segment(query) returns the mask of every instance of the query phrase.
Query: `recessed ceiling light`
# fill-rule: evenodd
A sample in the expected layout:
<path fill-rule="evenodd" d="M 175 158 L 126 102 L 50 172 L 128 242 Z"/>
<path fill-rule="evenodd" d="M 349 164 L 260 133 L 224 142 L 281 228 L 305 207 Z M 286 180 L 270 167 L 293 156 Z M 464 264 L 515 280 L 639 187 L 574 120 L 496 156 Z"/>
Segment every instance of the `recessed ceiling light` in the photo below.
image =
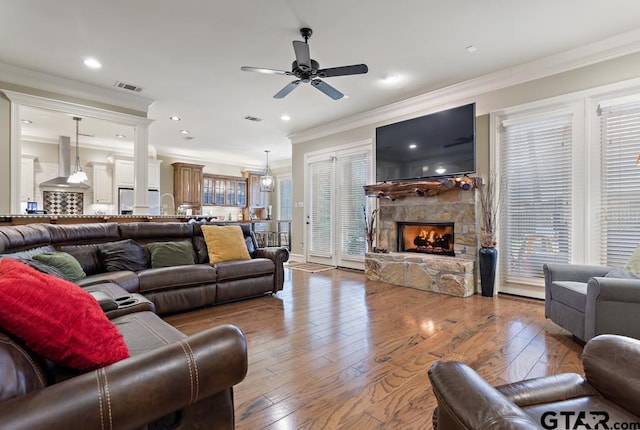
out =
<path fill-rule="evenodd" d="M 84 65 L 90 68 L 95 69 L 99 69 L 103 66 L 102 65 L 97 59 L 93 58 L 87 58 L 83 60 Z"/>
<path fill-rule="evenodd" d="M 286 115 L 282 115 L 281 118 L 281 120 L 285 121 L 289 121 L 291 118 L 290 116 L 285 114 Z"/>
<path fill-rule="evenodd" d="M 181 118 L 179 116 L 173 115 L 174 116 L 170 116 L 169 119 L 173 121 L 181 121 Z"/>
<path fill-rule="evenodd" d="M 185 134 L 189 134 L 189 131 L 184 129 L 182 129 L 178 131 L 180 132 L 178 133 Z"/>
<path fill-rule="evenodd" d="M 441 167 L 439 167 L 435 169 L 435 172 L 438 174 L 442 174 L 446 172 L 446 169 Z"/>
<path fill-rule="evenodd" d="M 121 134 L 116 134 L 115 136 L 118 138 L 122 139 L 126 137 L 125 135 Z"/>
<path fill-rule="evenodd" d="M 417 146 L 416 144 L 410 144 L 409 147 L 410 149 L 414 149 L 418 147 Z"/>
<path fill-rule="evenodd" d="M 388 84 L 397 82 L 399 80 L 399 76 L 396 74 L 390 74 L 382 77 L 381 80 L 384 83 L 388 83 Z"/>
<path fill-rule="evenodd" d="M 22 119 L 21 122 L 25 124 L 32 124 L 32 121 L 27 119 Z"/>
<path fill-rule="evenodd" d="M 472 45 L 470 45 L 465 48 L 465 49 L 468 53 L 472 53 L 477 51 L 477 50 L 476 46 Z"/>

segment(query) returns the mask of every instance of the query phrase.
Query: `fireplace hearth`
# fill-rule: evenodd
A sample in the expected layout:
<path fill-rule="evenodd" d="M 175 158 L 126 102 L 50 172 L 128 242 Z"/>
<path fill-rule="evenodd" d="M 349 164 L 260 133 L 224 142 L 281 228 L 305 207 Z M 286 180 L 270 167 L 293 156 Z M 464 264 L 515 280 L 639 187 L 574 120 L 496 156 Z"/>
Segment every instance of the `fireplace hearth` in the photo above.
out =
<path fill-rule="evenodd" d="M 454 223 L 449 223 L 439 222 L 435 223 L 427 222 L 397 222 L 397 248 L 398 252 L 411 252 L 449 256 L 455 256 L 454 247 Z"/>

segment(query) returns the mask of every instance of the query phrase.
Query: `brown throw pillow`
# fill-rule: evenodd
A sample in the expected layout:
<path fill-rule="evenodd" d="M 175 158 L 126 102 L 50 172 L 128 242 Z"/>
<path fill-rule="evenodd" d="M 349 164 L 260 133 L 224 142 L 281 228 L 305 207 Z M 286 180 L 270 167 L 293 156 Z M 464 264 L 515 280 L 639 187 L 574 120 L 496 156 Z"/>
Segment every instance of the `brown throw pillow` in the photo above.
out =
<path fill-rule="evenodd" d="M 219 226 L 208 226 L 204 225 L 201 227 L 207 247 L 210 263 L 213 264 L 219 262 L 237 260 L 247 260 L 251 259 L 244 238 L 241 228 L 237 225 Z"/>

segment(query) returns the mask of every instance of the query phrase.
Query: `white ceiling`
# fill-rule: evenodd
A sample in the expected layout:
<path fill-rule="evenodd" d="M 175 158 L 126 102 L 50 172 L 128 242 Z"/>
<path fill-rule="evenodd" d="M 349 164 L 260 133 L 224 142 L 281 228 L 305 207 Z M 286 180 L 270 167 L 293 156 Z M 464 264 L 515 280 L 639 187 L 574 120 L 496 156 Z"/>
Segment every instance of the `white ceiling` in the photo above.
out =
<path fill-rule="evenodd" d="M 271 150 L 270 159 L 276 164 L 291 158 L 291 148 L 288 135 L 447 86 L 603 40 L 621 34 L 639 30 L 640 2 L 633 0 L 485 0 L 330 0 L 318 1 L 296 0 L 183 0 L 170 2 L 166 0 L 0 0 L 0 62 L 108 88 L 121 81 L 143 87 L 141 95 L 155 100 L 148 114 L 154 121 L 149 130 L 149 142 L 162 154 L 248 166 L 263 164 L 265 148 Z M 308 26 L 315 32 L 309 41 L 311 55 L 323 68 L 362 63 L 369 65 L 369 74 L 325 79 L 350 98 L 335 101 L 308 85 L 302 85 L 281 101 L 271 97 L 293 77 L 241 72 L 242 65 L 289 70 L 294 59 L 292 40 L 300 40 L 299 27 Z M 81 122 L 81 131 L 115 146 L 114 130 L 89 130 L 91 121 Z M 99 59 L 104 66 L 98 70 L 86 69 L 81 60 L 90 56 Z M 48 133 L 34 120 L 28 131 L 35 135 Z M 385 85 L 380 78 L 396 74 L 397 82 Z M 74 124 L 70 118 L 54 118 L 52 123 L 68 121 L 73 134 Z M 248 114 L 263 119 L 259 124 L 242 119 Z M 177 132 L 181 129 L 189 129 L 191 140 Z M 182 122 L 169 121 L 170 115 L 180 115 Z M 285 113 L 292 117 L 287 123 L 279 118 Z M 472 44 L 478 51 L 471 53 L 464 49 Z"/>

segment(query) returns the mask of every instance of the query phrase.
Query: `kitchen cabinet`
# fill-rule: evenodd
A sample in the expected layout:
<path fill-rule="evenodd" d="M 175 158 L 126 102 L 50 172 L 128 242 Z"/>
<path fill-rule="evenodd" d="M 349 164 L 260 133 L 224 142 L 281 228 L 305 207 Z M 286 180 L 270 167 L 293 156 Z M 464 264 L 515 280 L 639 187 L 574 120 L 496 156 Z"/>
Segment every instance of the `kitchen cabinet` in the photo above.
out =
<path fill-rule="evenodd" d="M 163 160 L 150 159 L 148 166 L 148 189 L 153 190 L 160 190 L 160 166 Z"/>
<path fill-rule="evenodd" d="M 114 159 L 114 172 L 113 174 L 115 181 L 116 188 L 133 188 L 135 184 L 134 161 L 129 159 Z"/>
<path fill-rule="evenodd" d="M 202 205 L 203 165 L 199 165 L 187 163 L 176 162 L 172 164 L 174 171 L 174 184 L 173 182 L 175 203 L 177 207 L 180 206 L 196 210 L 196 213 L 200 211 Z"/>
<path fill-rule="evenodd" d="M 114 161 L 114 171 L 113 175 L 116 183 L 116 188 L 132 188 L 135 184 L 135 163 L 133 159 L 126 159 L 116 158 Z M 160 166 L 162 160 L 149 159 L 148 164 L 148 180 L 147 189 L 160 190 Z"/>
<path fill-rule="evenodd" d="M 244 171 L 242 174 L 246 181 L 246 189 L 243 198 L 246 199 L 246 205 L 243 213 L 244 219 L 250 219 L 256 216 L 258 212 L 264 212 L 264 208 L 266 207 L 265 198 L 265 194 L 261 190 L 261 185 L 260 178 L 265 173 L 254 171 Z"/>
<path fill-rule="evenodd" d="M 20 194 L 20 201 L 22 202 L 35 201 L 35 161 L 36 157 L 34 156 L 23 155 L 21 158 L 21 171 Z"/>
<path fill-rule="evenodd" d="M 246 182 L 244 178 L 239 177 L 205 174 L 203 177 L 203 204 L 207 205 L 243 207 L 246 206 Z"/>
<path fill-rule="evenodd" d="M 110 164 L 106 163 L 99 163 L 95 162 L 91 163 L 93 168 L 92 182 L 93 196 L 93 204 L 113 204 L 113 170 Z"/>
<path fill-rule="evenodd" d="M 265 208 L 264 198 L 264 194 L 261 190 L 261 184 L 260 179 L 262 175 L 249 172 L 245 172 L 247 178 L 248 194 L 248 207 Z"/>

